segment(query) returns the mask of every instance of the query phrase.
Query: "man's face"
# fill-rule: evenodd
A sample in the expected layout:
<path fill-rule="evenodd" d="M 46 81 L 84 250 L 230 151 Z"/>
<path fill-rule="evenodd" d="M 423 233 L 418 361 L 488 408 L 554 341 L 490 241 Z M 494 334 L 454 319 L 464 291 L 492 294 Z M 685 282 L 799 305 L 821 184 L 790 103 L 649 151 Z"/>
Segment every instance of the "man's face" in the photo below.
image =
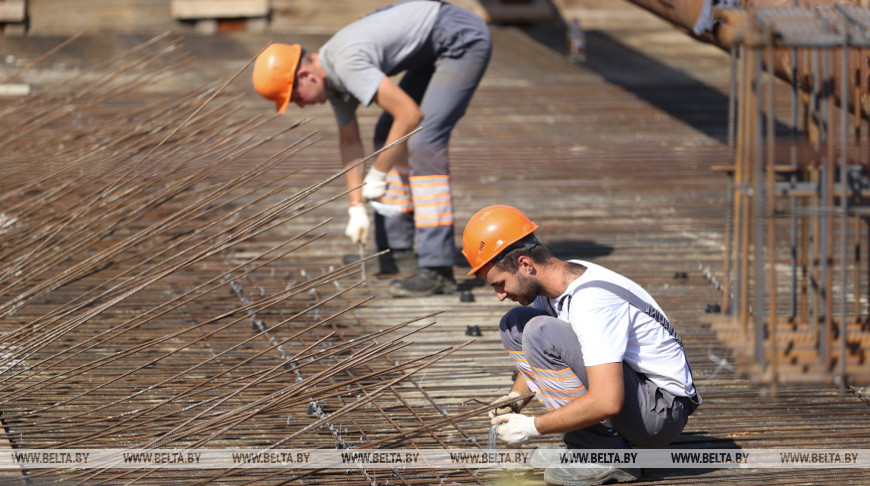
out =
<path fill-rule="evenodd" d="M 500 269 L 491 264 L 482 269 L 479 273 L 486 282 L 492 286 L 499 300 L 502 301 L 506 298 L 525 306 L 531 304 L 542 291 L 541 285 L 534 276 L 527 276 L 523 266 L 515 273 L 511 273 Z"/>
<path fill-rule="evenodd" d="M 327 101 L 325 84 L 312 74 L 305 72 L 299 72 L 294 84 L 291 97 L 291 101 L 301 107 L 314 104 L 321 104 Z"/>

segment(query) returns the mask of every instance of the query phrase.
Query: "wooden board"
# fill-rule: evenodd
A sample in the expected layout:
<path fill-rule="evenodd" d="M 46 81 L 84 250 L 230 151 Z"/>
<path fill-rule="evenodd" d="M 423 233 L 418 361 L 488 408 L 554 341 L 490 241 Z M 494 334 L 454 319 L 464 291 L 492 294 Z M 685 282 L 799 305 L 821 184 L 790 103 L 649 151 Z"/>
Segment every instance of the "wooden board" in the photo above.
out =
<path fill-rule="evenodd" d="M 25 0 L 6 0 L 4 1 L 0 1 L 0 22 L 24 22 L 26 14 Z"/>
<path fill-rule="evenodd" d="M 236 18 L 253 17 L 264 17 L 268 15 L 270 8 L 268 0 L 173 0 L 171 4 L 172 17 L 178 19 Z"/>

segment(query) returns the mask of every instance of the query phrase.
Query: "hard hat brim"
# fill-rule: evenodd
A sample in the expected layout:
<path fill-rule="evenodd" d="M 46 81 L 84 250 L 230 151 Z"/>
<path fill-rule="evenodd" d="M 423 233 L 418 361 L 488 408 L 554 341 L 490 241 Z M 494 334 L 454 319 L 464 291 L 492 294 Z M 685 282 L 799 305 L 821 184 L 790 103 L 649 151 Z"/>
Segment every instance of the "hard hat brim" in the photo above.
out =
<path fill-rule="evenodd" d="M 483 266 L 487 265 L 485 264 L 480 267 L 476 268 L 474 268 L 466 274 L 468 275 L 466 276 L 475 276 L 476 278 L 476 274 Z M 489 263 L 488 261 L 487 263 Z"/>
<path fill-rule="evenodd" d="M 289 92 L 284 98 L 284 102 L 280 101 L 276 102 L 276 111 L 280 114 L 284 114 L 289 104 L 292 92 Z M 292 91 L 292 83 L 291 85 L 291 91 Z"/>

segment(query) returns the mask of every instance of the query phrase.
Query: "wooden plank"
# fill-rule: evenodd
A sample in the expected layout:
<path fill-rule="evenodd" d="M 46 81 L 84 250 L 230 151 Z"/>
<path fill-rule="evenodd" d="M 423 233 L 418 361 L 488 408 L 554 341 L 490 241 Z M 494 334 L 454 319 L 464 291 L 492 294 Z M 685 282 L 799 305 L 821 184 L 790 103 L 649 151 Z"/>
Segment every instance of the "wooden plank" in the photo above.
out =
<path fill-rule="evenodd" d="M 25 96 L 30 94 L 30 84 L 0 84 L 0 97 L 10 97 Z"/>
<path fill-rule="evenodd" d="M 173 0 L 171 4 L 172 17 L 179 19 L 237 18 L 254 17 L 264 17 L 268 15 L 270 6 L 268 0 Z"/>
<path fill-rule="evenodd" d="M 43 0 L 27 0 L 28 36 L 46 36 L 50 35 L 69 36 L 87 27 L 91 32 L 120 32 L 150 34 L 178 28 L 178 22 L 170 16 L 170 0 L 126 0 L 114 2 L 100 2 L 96 0 L 61 1 Z"/>
<path fill-rule="evenodd" d="M 7 0 L 3 1 L 0 1 L 0 22 L 23 22 L 25 19 L 26 11 L 25 4 L 25 0 Z"/>

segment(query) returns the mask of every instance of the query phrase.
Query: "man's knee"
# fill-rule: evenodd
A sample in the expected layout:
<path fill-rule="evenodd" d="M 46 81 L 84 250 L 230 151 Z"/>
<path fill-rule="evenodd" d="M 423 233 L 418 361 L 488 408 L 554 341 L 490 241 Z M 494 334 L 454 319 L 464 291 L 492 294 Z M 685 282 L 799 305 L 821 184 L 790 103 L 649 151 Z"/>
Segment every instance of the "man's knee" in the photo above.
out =
<path fill-rule="evenodd" d="M 529 339 L 540 340 L 546 336 L 549 332 L 549 327 L 553 325 L 554 318 L 547 319 L 548 316 L 533 316 L 526 322 L 526 337 Z"/>
<path fill-rule="evenodd" d="M 523 334 L 522 349 L 527 358 L 531 361 L 536 361 L 540 365 L 550 360 L 554 355 L 558 355 L 560 360 L 570 365 L 581 366 L 582 362 L 582 357 L 577 339 L 569 323 L 547 315 L 538 315 L 531 318 L 527 321 Z"/>
<path fill-rule="evenodd" d="M 535 317 L 547 315 L 545 311 L 530 307 L 515 307 L 503 315 L 500 322 L 499 327 L 502 332 L 515 330 L 520 333 L 523 333 L 525 327 L 529 321 Z"/>
<path fill-rule="evenodd" d="M 533 317 L 544 314 L 544 312 L 530 307 L 516 307 L 507 312 L 501 319 L 499 326 L 500 335 L 504 348 L 510 351 L 522 351 L 523 333 L 527 322 Z"/>
<path fill-rule="evenodd" d="M 569 324 L 545 314 L 530 316 L 525 325 L 524 336 L 524 348 L 526 343 L 537 348 L 541 348 L 553 343 L 562 344 L 566 342 L 566 338 L 576 338 Z"/>
<path fill-rule="evenodd" d="M 554 371 L 570 368 L 580 382 L 586 384 L 587 380 L 582 350 L 576 335 L 569 323 L 550 316 L 546 315 L 532 317 L 526 324 L 522 344 L 522 351 L 531 366 Z"/>

